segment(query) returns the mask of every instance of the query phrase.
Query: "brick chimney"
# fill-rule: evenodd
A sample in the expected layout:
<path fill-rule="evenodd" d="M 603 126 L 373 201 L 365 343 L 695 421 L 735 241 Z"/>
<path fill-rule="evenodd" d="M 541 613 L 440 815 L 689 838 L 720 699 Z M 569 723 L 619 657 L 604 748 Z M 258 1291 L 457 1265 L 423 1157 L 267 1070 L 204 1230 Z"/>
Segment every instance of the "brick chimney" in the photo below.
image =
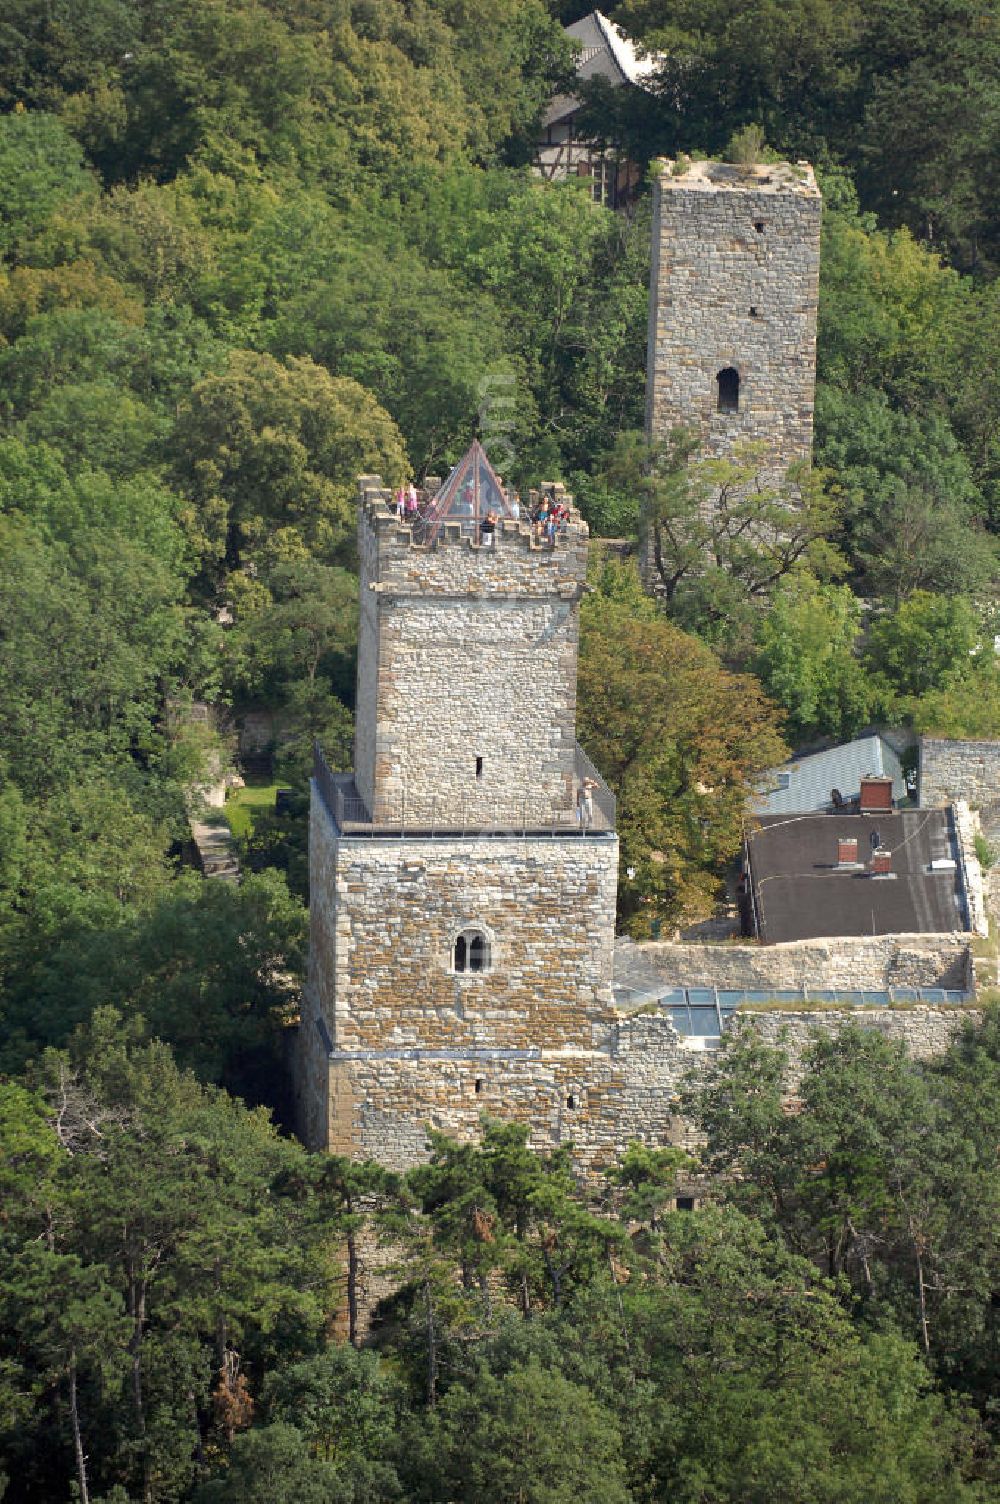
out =
<path fill-rule="evenodd" d="M 871 877 L 887 877 L 892 875 L 892 856 L 891 851 L 885 848 L 880 847 L 872 852 L 869 870 Z"/>
<path fill-rule="evenodd" d="M 839 837 L 837 841 L 837 867 L 858 866 L 858 841 L 856 837 Z"/>
<path fill-rule="evenodd" d="M 860 793 L 860 813 L 884 813 L 892 811 L 892 779 L 886 776 L 866 775 L 861 778 Z"/>

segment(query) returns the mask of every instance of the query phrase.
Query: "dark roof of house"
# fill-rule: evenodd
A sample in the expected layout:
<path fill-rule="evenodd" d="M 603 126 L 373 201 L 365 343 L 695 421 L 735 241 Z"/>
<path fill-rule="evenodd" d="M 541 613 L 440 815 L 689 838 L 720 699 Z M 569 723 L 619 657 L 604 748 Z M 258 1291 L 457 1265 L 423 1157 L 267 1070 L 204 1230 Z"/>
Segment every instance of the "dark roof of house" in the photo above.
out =
<path fill-rule="evenodd" d="M 594 11 L 563 29 L 565 34 L 582 44 L 576 65 L 576 75 L 581 81 L 601 76 L 616 87 L 625 84 L 641 85 L 655 69 L 655 59 L 638 57 L 632 43 L 618 27 L 598 11 Z M 578 97 L 561 95 L 550 101 L 543 122 L 548 125 L 571 114 L 579 107 L 580 101 Z"/>
<path fill-rule="evenodd" d="M 766 944 L 812 938 L 897 933 L 946 933 L 969 928 L 956 841 L 950 810 L 918 810 L 891 814 L 815 814 L 764 817 L 749 840 L 749 880 L 758 937 Z M 891 856 L 893 877 L 874 877 L 867 875 L 873 837 Z M 860 868 L 838 867 L 838 838 L 857 838 Z M 955 862 L 954 869 L 931 870 L 934 860 Z"/>

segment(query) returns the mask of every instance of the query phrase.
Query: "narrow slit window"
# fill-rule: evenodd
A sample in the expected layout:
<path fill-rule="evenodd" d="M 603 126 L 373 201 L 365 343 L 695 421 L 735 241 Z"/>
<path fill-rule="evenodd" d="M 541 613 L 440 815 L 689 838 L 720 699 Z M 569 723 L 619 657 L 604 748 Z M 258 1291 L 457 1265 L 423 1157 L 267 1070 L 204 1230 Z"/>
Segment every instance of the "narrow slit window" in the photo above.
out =
<path fill-rule="evenodd" d="M 576 1106 L 576 1098 L 574 1094 L 568 1094 L 566 1100 L 566 1105 L 568 1109 L 573 1110 Z"/>
<path fill-rule="evenodd" d="M 484 760 L 482 756 L 476 756 L 475 763 L 476 778 L 481 779 L 483 775 L 483 768 Z"/>
<path fill-rule="evenodd" d="M 754 221 L 754 230 L 759 234 L 763 234 L 765 230 L 765 225 L 764 221 Z"/>
<path fill-rule="evenodd" d="M 720 370 L 717 376 L 718 398 L 717 407 L 719 412 L 732 413 L 738 412 L 739 408 L 740 380 L 739 374 L 735 368 L 728 367 Z"/>
<path fill-rule="evenodd" d="M 750 317 L 755 318 L 759 317 L 759 311 L 757 305 L 751 305 L 749 309 L 749 313 Z"/>
<path fill-rule="evenodd" d="M 482 1078 L 477 1078 L 475 1081 L 475 1094 L 479 1095 L 482 1093 L 483 1083 Z"/>

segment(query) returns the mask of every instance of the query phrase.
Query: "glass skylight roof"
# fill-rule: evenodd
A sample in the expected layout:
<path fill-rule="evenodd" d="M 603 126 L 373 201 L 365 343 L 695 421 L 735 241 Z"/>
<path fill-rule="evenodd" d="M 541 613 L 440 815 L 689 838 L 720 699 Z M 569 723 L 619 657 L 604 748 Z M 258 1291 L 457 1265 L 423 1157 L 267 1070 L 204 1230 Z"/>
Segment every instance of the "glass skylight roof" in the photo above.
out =
<path fill-rule="evenodd" d="M 480 537 L 481 525 L 491 513 L 498 519 L 513 519 L 513 514 L 502 487 L 479 441 L 475 440 L 467 452 L 453 469 L 429 505 L 426 513 L 427 541 L 432 543 L 445 523 L 460 523 L 464 534 Z"/>

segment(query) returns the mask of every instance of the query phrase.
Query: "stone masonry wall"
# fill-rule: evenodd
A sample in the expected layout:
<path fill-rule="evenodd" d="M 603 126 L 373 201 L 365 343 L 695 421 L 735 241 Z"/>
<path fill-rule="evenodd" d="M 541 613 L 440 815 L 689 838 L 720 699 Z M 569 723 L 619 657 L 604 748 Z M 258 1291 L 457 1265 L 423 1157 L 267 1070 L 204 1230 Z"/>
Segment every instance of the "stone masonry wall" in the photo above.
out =
<path fill-rule="evenodd" d="M 963 799 L 975 809 L 983 809 L 1000 801 L 1000 740 L 952 740 L 923 736 L 920 740 L 919 765 L 919 799 L 922 807 L 932 808 Z"/>
<path fill-rule="evenodd" d="M 426 1159 L 428 1126 L 467 1141 L 478 1136 L 483 1115 L 529 1124 L 531 1144 L 541 1152 L 572 1141 L 576 1165 L 587 1178 L 617 1161 L 629 1143 L 694 1145 L 693 1129 L 678 1111 L 682 1086 L 712 1064 L 717 1055 L 713 1042 L 682 1037 L 664 1014 L 642 1014 L 614 1019 L 601 1048 L 592 1050 L 433 1050 L 338 1052 L 332 1054 L 334 1136 L 322 1147 L 373 1158 L 400 1171 Z M 966 1019 L 977 1016 L 972 1010 L 916 1007 L 908 1009 L 750 1010 L 735 1015 L 733 1026 L 788 1049 L 794 1071 L 815 1031 L 830 1033 L 850 1024 L 905 1042 L 918 1059 L 941 1053 Z"/>
<path fill-rule="evenodd" d="M 360 520 L 361 591 L 355 780 L 375 819 L 414 821 L 462 829 L 468 824 L 538 824 L 560 819 L 572 824 L 575 795 L 575 728 L 579 601 L 586 574 L 587 525 L 574 520 L 552 550 L 535 545 L 528 525 L 509 524 L 485 547 L 446 525 L 435 548 L 422 547 L 386 510 L 381 494 L 369 489 Z"/>
<path fill-rule="evenodd" d="M 972 962 L 968 937 L 960 933 L 846 937 L 789 942 L 766 946 L 654 942 L 637 945 L 618 940 L 616 969 L 620 972 L 638 962 L 643 973 L 666 987 L 716 987 L 721 989 L 782 990 L 801 987 L 843 990 L 881 990 L 890 986 L 970 989 L 972 982 Z"/>
<path fill-rule="evenodd" d="M 814 405 L 816 322 L 818 302 L 821 199 L 811 170 L 805 164 L 762 167 L 749 179 L 733 167 L 701 162 L 679 171 L 668 161 L 653 187 L 653 262 L 647 366 L 647 434 L 662 440 L 678 425 L 699 431 L 710 454 L 726 455 L 739 440 L 763 440 L 777 472 L 810 455 Z M 716 375 L 731 366 L 740 376 L 738 413 L 719 412 Z"/>
<path fill-rule="evenodd" d="M 751 1031 L 768 1044 L 779 1045 L 787 1051 L 794 1071 L 816 1033 L 832 1035 L 849 1025 L 879 1033 L 888 1040 L 905 1043 L 910 1054 L 917 1059 L 930 1059 L 943 1053 L 966 1021 L 979 1018 L 979 1013 L 972 1009 L 915 1007 L 907 1009 L 827 1009 L 790 1014 L 784 1011 L 747 1011 L 736 1016 L 736 1026 L 743 1031 Z"/>
<path fill-rule="evenodd" d="M 528 1048 L 543 1040 L 548 1048 L 591 1048 L 610 1013 L 618 839 L 601 835 L 532 838 L 370 839 L 339 836 L 320 797 L 314 794 L 310 829 L 311 931 L 309 989 L 337 1050 Z M 454 973 L 454 939 L 468 926 L 483 929 L 490 938 L 491 965 L 484 973 Z"/>

